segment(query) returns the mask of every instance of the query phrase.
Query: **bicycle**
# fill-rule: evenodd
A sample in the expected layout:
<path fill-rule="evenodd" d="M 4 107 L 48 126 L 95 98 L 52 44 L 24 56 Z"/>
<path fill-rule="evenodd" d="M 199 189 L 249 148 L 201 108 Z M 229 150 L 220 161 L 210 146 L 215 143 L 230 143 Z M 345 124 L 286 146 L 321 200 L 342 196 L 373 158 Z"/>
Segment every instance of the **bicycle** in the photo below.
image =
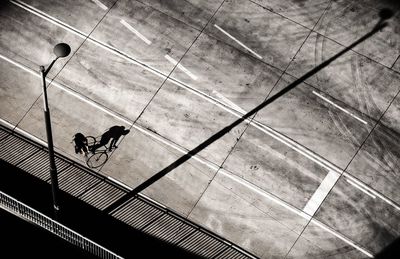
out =
<path fill-rule="evenodd" d="M 94 153 L 90 151 L 92 146 L 99 143 L 95 137 L 91 136 L 86 136 L 87 140 L 87 145 L 89 152 L 90 155 L 86 158 L 86 163 L 89 168 L 98 168 L 102 166 L 107 162 L 109 149 L 107 145 L 103 145 L 103 147 L 98 148 Z"/>

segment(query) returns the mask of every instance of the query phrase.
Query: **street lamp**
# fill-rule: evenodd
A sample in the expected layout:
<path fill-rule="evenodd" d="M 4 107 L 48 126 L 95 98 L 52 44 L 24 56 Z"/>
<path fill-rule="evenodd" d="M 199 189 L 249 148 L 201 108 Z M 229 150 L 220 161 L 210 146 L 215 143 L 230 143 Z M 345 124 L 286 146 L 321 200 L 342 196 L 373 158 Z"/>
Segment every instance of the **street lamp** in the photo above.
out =
<path fill-rule="evenodd" d="M 59 209 L 57 193 L 58 193 L 58 183 L 54 152 L 50 115 L 47 98 L 46 76 L 58 58 L 62 58 L 68 56 L 70 53 L 71 49 L 69 45 L 65 43 L 60 43 L 55 46 L 53 51 L 56 57 L 51 63 L 46 70 L 44 66 L 40 66 L 40 71 L 42 79 L 43 93 L 44 115 L 46 127 L 46 131 L 47 137 L 48 147 L 50 162 L 50 171 L 51 183 L 53 202 L 54 213 L 54 217 L 57 218 L 58 213 Z"/>

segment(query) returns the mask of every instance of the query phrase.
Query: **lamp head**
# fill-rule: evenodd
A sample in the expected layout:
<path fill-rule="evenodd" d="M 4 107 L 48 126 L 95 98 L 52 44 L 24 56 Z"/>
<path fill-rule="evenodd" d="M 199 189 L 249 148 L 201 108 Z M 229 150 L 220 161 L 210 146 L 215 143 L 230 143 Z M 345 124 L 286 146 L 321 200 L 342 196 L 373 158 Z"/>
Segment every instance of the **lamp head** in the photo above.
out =
<path fill-rule="evenodd" d="M 61 58 L 65 57 L 69 55 L 71 51 L 71 49 L 69 45 L 65 43 L 60 43 L 56 45 L 53 50 L 54 54 L 58 57 L 56 58 Z"/>

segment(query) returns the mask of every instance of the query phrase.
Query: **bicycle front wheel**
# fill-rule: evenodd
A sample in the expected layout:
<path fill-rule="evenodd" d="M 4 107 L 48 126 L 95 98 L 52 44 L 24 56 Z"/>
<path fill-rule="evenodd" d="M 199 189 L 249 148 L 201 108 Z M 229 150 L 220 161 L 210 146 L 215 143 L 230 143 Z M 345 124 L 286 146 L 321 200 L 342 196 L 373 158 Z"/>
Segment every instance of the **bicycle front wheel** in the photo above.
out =
<path fill-rule="evenodd" d="M 105 164 L 108 159 L 108 154 L 105 152 L 99 152 L 92 155 L 87 159 L 86 163 L 89 168 L 96 168 L 100 167 Z"/>

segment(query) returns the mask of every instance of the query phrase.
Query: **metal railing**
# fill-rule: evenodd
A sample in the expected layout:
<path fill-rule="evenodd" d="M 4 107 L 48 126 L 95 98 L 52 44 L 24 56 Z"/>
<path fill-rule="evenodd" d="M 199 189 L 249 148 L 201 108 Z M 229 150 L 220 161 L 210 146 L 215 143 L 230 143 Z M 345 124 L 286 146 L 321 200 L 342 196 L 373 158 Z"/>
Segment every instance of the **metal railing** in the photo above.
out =
<path fill-rule="evenodd" d="M 35 224 L 49 231 L 72 244 L 82 249 L 87 251 L 100 258 L 111 259 L 119 259 L 123 258 L 98 244 L 86 238 L 78 233 L 59 223 L 30 207 L 8 195 L 0 191 L 0 207 L 19 217 Z"/>

